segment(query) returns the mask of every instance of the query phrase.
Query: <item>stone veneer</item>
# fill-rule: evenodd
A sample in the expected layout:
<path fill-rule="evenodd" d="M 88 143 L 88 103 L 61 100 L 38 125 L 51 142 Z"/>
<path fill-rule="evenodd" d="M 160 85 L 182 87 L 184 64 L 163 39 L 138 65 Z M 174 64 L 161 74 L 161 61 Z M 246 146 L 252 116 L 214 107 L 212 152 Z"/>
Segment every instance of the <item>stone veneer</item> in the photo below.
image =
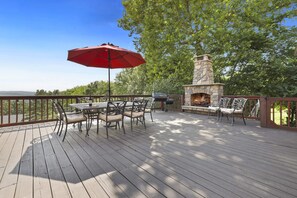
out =
<path fill-rule="evenodd" d="M 210 96 L 210 105 L 214 106 L 218 104 L 218 102 L 219 98 L 223 96 L 223 88 L 224 84 L 220 83 L 214 83 L 213 70 L 212 66 L 212 62 L 210 59 L 210 55 L 206 54 L 205 55 L 199 56 L 195 56 L 194 59 L 194 69 L 193 84 L 191 85 L 185 85 L 183 86 L 185 90 L 185 102 L 184 106 L 191 106 L 191 95 L 197 93 L 202 93 L 209 94 Z"/>
<path fill-rule="evenodd" d="M 210 55 L 206 54 L 205 55 L 199 56 L 194 56 L 194 71 L 193 80 L 192 84 L 195 85 L 206 84 L 210 84 L 214 83 L 213 70 L 212 66 L 212 62 L 210 59 Z"/>

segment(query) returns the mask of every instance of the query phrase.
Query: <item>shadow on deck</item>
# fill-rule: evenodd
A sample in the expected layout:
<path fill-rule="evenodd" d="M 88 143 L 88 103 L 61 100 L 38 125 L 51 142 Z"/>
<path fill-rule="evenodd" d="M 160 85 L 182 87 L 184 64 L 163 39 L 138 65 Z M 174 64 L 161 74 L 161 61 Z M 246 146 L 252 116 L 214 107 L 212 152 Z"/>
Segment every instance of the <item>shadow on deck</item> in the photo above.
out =
<path fill-rule="evenodd" d="M 132 132 L 127 119 L 125 135 L 121 130 L 110 129 L 110 138 L 106 140 L 105 129 L 100 127 L 99 135 L 96 134 L 96 126 L 91 129 L 89 137 L 85 137 L 85 130 L 82 134 L 75 128 L 71 128 L 66 137 L 65 142 L 61 142 L 62 138 L 52 132 L 54 123 L 47 123 L 0 128 L 0 194 L 6 197 L 44 196 L 49 197 L 295 197 L 297 193 L 297 133 L 279 130 L 260 128 L 257 121 L 247 120 L 247 126 L 243 125 L 242 120 L 236 120 L 235 125 L 231 126 L 229 121 L 216 122 L 216 118 L 187 113 L 167 112 L 155 112 L 153 122 L 147 117 L 147 130 L 141 125 L 134 127 Z"/>

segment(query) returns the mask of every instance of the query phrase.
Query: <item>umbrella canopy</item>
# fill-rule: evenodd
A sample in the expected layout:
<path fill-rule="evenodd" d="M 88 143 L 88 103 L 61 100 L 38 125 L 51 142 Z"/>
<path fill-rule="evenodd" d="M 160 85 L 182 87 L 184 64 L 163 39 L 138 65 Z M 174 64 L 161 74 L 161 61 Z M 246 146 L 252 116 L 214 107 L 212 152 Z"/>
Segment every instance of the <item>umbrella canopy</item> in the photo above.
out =
<path fill-rule="evenodd" d="M 89 67 L 108 68 L 108 97 L 110 100 L 110 69 L 123 68 L 130 68 L 135 67 L 146 62 L 140 54 L 111 44 L 101 44 L 103 45 L 92 47 L 77 48 L 68 51 L 68 56 L 67 60 L 75 62 Z"/>

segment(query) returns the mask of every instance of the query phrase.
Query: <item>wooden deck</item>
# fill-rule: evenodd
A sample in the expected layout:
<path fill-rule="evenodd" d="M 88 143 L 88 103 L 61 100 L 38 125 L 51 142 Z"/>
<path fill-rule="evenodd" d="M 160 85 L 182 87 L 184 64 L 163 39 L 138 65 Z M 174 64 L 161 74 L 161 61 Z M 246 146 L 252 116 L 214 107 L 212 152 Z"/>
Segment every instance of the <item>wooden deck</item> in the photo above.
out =
<path fill-rule="evenodd" d="M 235 125 L 231 126 L 227 121 L 217 122 L 214 117 L 209 119 L 205 116 L 187 113 L 167 112 L 156 112 L 152 123 L 147 115 L 147 127 L 145 131 L 142 125 L 135 126 L 132 133 L 127 119 L 125 135 L 121 130 L 110 129 L 110 138 L 106 139 L 105 129 L 101 126 L 98 136 L 95 131 L 97 127 L 93 127 L 89 137 L 85 137 L 85 132 L 81 133 L 75 128 L 71 128 L 67 134 L 65 142 L 61 142 L 62 138 L 53 133 L 53 123 L 47 123 L 0 128 L 0 197 L 8 198 L 13 197 L 76 197 L 80 198 L 89 197 L 212 197 L 270 197 L 297 197 L 297 133 L 287 131 L 259 128 L 257 121 L 248 120 L 245 127 L 241 120 L 236 120 Z"/>

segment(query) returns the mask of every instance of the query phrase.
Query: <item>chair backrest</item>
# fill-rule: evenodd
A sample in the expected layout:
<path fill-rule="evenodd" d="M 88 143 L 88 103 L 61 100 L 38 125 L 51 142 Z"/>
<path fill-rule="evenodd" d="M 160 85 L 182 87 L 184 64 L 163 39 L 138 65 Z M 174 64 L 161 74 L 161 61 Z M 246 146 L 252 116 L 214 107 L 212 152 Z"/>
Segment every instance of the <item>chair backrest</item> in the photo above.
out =
<path fill-rule="evenodd" d="M 54 101 L 52 102 L 53 108 L 57 117 L 57 119 L 62 120 L 63 120 L 63 112 L 61 112 L 59 106 L 57 102 Z"/>
<path fill-rule="evenodd" d="M 150 97 L 148 100 L 147 104 L 146 109 L 152 109 L 154 106 L 154 102 L 155 104 L 154 99 L 153 97 Z"/>
<path fill-rule="evenodd" d="M 67 117 L 64 109 L 62 105 L 58 102 L 56 102 L 57 110 L 58 110 L 62 120 L 64 120 L 67 124 L 68 119 L 67 121 Z"/>
<path fill-rule="evenodd" d="M 147 108 L 148 100 L 144 99 L 145 100 L 137 101 L 133 101 L 132 110 L 132 112 L 145 112 L 146 106 Z"/>
<path fill-rule="evenodd" d="M 245 106 L 247 99 L 245 98 L 234 98 L 232 105 L 232 108 L 235 110 L 243 110 Z"/>
<path fill-rule="evenodd" d="M 107 104 L 106 114 L 107 116 L 110 115 L 116 115 L 120 114 L 123 115 L 126 105 L 127 101 L 109 101 Z"/>
<path fill-rule="evenodd" d="M 219 103 L 219 107 L 222 108 L 228 108 L 229 104 L 231 100 L 231 98 L 226 97 L 222 97 L 221 99 L 220 97 Z"/>

